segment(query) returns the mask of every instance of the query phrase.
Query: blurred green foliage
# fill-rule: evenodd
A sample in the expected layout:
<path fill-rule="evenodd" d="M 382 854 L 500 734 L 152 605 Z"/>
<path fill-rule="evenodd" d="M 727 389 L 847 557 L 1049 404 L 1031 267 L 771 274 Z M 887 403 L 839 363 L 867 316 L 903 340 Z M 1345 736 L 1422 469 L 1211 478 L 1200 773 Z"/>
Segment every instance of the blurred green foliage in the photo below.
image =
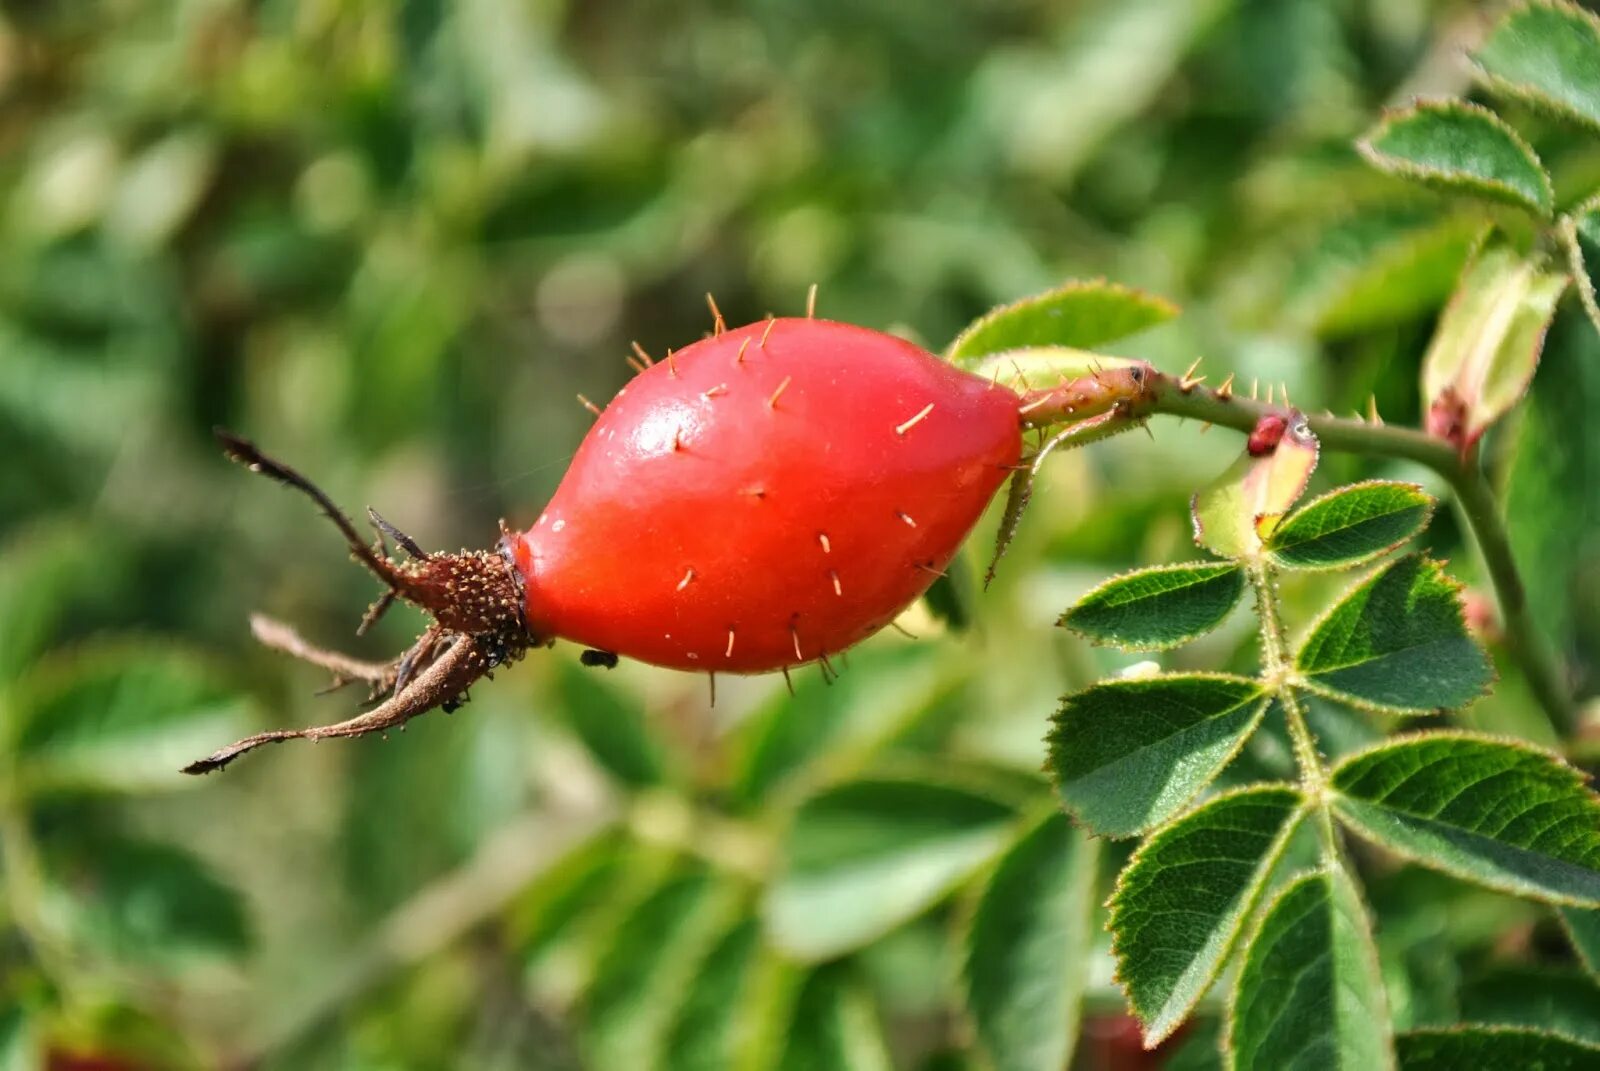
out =
<path fill-rule="evenodd" d="M 0 15 L 0 1069 L 73 1066 L 69 1054 L 122 1053 L 134 1067 L 446 1068 L 679 1067 L 977 1067 L 956 978 L 978 873 L 1038 820 L 1045 721 L 1058 695 L 1134 661 L 1051 628 L 1063 608 L 1112 569 L 1193 557 L 1183 501 L 1238 450 L 1227 435 L 1174 426 L 1054 460 L 995 585 L 943 613 L 853 651 L 840 683 L 723 680 L 714 710 L 701 680 L 635 666 L 580 672 L 571 649 L 537 653 L 452 717 L 434 714 L 390 740 L 286 747 L 197 784 L 176 766 L 253 727 L 335 721 L 356 699 L 250 645 L 245 613 L 262 608 L 339 647 L 374 593 L 305 504 L 221 461 L 207 435 L 219 423 L 253 436 L 353 507 L 371 501 L 427 547 L 477 546 L 537 514 L 590 420 L 573 393 L 602 398 L 626 381 L 629 339 L 656 353 L 705 332 L 707 290 L 733 322 L 799 309 L 817 282 L 822 315 L 902 331 L 938 350 L 985 309 L 1079 276 L 1104 276 L 1177 299 L 1185 313 L 1117 349 L 1177 371 L 1193 358 L 1289 389 L 1300 404 L 1417 421 L 1417 363 L 1477 230 L 1476 218 L 1361 164 L 1351 143 L 1386 102 L 1472 91 L 1460 50 L 1488 25 L 1465 0 L 1005 0 L 965 3 L 588 0 L 21 0 Z M 1557 386 L 1541 373 L 1524 420 L 1490 438 L 1507 483 L 1517 552 L 1562 566 L 1533 573 L 1539 614 L 1592 697 L 1600 622 L 1595 453 L 1568 443 L 1574 417 L 1600 405 L 1595 335 L 1569 309 L 1553 327 L 1546 360 L 1569 370 Z M 1558 962 L 1560 987 L 1582 984 L 1555 917 L 1529 905 L 1365 858 L 1398 1025 L 1451 1022 Z M 1076 1067 L 1152 1067 L 1138 1052 L 1096 923 Z M 1558 206 L 1600 186 L 1600 143 L 1516 107 L 1504 109 L 1559 178 Z M 1547 738 L 1512 668 L 1498 690 L 1463 716 L 1474 727 Z M 1247 669 L 1255 652 L 1249 622 L 1238 616 L 1164 665 Z M 1596 1036 L 1594 1009 L 1553 990 L 1505 1014 Z M 1268 722 L 1228 778 L 1287 772 L 1289 744 Z M 407 644 L 419 620 L 399 612 L 350 648 L 378 658 Z M 1419 472 L 1329 455 L 1314 486 Z M 1364 716 L 1313 708 L 1324 741 L 1371 739 Z M 1217 1007 L 1201 1005 L 1202 1022 L 1171 1066 L 1206 1066 Z M 1444 515 L 1426 538 L 1471 581 L 1471 556 Z M 1327 605 L 1330 581 L 1297 575 L 1283 585 L 1289 606 Z M 1080 853 L 1114 874 L 1127 845 Z M 901 883 L 873 883 L 887 844 Z"/>

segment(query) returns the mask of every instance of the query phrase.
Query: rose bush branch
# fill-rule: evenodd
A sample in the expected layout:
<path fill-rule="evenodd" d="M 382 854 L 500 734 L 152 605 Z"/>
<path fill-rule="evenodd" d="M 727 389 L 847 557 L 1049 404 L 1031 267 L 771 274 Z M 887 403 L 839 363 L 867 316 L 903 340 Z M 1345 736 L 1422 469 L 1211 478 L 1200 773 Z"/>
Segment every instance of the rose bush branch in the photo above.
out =
<path fill-rule="evenodd" d="M 1406 460 L 1425 466 L 1446 480 L 1476 541 L 1500 607 L 1507 650 L 1523 672 L 1535 697 L 1559 734 L 1569 734 L 1577 725 L 1577 715 L 1557 656 L 1535 624 L 1502 517 L 1475 450 L 1461 453 L 1448 442 L 1415 429 L 1386 425 L 1378 421 L 1307 414 L 1307 425 L 1325 447 L 1344 452 Z M 1269 403 L 1208 387 L 1191 379 L 1150 371 L 1144 392 L 1131 404 L 1133 415 L 1164 415 L 1191 418 L 1249 433 L 1265 416 L 1287 417 L 1292 411 L 1288 405 Z"/>

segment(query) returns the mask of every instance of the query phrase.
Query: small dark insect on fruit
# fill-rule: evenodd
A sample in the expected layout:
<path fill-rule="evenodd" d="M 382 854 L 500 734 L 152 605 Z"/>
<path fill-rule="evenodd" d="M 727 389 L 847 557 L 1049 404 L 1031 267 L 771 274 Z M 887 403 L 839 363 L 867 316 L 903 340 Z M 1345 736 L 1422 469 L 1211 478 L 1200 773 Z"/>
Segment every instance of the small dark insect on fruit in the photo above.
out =
<path fill-rule="evenodd" d="M 709 672 L 758 673 L 820 663 L 888 625 L 942 573 L 1002 482 L 1019 466 L 1024 426 L 1126 413 L 1145 388 L 1148 366 L 1128 365 L 1021 395 L 998 382 L 967 373 L 898 338 L 860 327 L 809 318 L 773 319 L 729 330 L 718 315 L 714 335 L 654 362 L 641 351 L 640 372 L 599 414 L 552 499 L 525 532 L 506 528 L 495 550 L 430 554 L 373 511 L 374 543 L 310 481 L 241 438 L 217 432 L 227 456 L 309 496 L 342 533 L 352 555 L 385 586 L 362 623 L 367 628 L 398 598 L 419 607 L 434 619 L 410 649 L 390 663 L 367 663 L 309 645 L 286 626 L 259 617 L 252 622 L 258 640 L 332 671 L 335 685 L 365 680 L 377 704 L 361 715 L 333 725 L 259 733 L 187 766 L 186 773 L 205 773 L 266 742 L 381 733 L 439 705 L 451 710 L 489 672 L 559 638 L 585 645 L 583 664 L 611 667 L 621 655 L 665 667 Z M 395 561 L 387 551 L 392 540 L 408 557 Z"/>

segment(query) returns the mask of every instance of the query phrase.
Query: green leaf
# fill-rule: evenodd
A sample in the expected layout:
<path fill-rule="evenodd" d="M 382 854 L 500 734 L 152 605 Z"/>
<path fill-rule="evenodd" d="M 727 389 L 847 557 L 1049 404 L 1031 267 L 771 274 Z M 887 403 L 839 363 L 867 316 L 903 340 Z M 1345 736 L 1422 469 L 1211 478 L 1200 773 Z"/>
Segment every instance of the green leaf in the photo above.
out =
<path fill-rule="evenodd" d="M 1569 266 L 1577 283 L 1584 310 L 1595 329 L 1600 331 L 1600 303 L 1597 299 L 1597 292 L 1600 288 L 1600 195 L 1596 195 L 1575 208 L 1561 222 L 1561 232 L 1567 246 Z"/>
<path fill-rule="evenodd" d="M 1098 834 L 1129 837 L 1155 826 L 1184 806 L 1227 764 L 1259 722 L 1266 705 L 1266 693 L 1259 682 L 1242 677 L 1207 674 L 1187 674 L 1102 682 L 1067 698 L 1052 720 L 1047 767 L 1067 808 Z"/>
<path fill-rule="evenodd" d="M 1460 1019 L 1468 1022 L 1547 1029 L 1600 1046 L 1600 989 L 1592 978 L 1579 969 L 1564 969 L 1541 963 L 1536 966 L 1499 966 L 1473 977 L 1460 990 Z"/>
<path fill-rule="evenodd" d="M 671 1071 L 712 1071 L 739 1066 L 738 1055 L 749 1041 L 749 1013 L 753 992 L 759 994 L 759 987 L 751 985 L 761 966 L 760 921 L 752 915 L 741 919 L 719 939 L 690 983 L 685 1000 L 666 1038 L 663 1066 Z"/>
<path fill-rule="evenodd" d="M 1104 280 L 1072 281 L 1054 290 L 994 309 L 964 330 L 950 346 L 947 357 L 959 364 L 1009 350 L 1048 346 L 1089 349 L 1136 333 L 1177 316 L 1178 308 L 1163 299 Z"/>
<path fill-rule="evenodd" d="M 1235 563 L 1200 562 L 1147 568 L 1114 577 L 1082 596 L 1057 622 L 1094 641 L 1113 644 L 1128 649 L 1164 649 L 1182 644 L 1216 627 L 1237 604 L 1245 588 L 1244 571 Z"/>
<path fill-rule="evenodd" d="M 1224 557 L 1238 559 L 1254 558 L 1284 515 L 1301 496 L 1319 459 L 1320 444 L 1300 414 L 1294 412 L 1277 445 L 1261 456 L 1241 455 L 1226 471 L 1191 498 L 1191 512 L 1196 543 Z"/>
<path fill-rule="evenodd" d="M 1439 564 L 1419 555 L 1409 555 L 1392 562 L 1352 588 L 1315 626 L 1298 651 L 1295 664 L 1307 687 L 1336 700 L 1388 713 L 1423 714 L 1460 707 L 1485 694 L 1493 672 L 1482 650 L 1467 633 L 1459 598 L 1459 585 L 1444 574 Z"/>
<path fill-rule="evenodd" d="M 1462 267 L 1481 236 L 1484 224 L 1477 213 L 1458 213 L 1441 218 L 1408 212 L 1379 214 L 1370 212 L 1336 221 L 1321 232 L 1311 247 L 1295 251 L 1292 268 L 1285 272 L 1285 291 L 1270 313 L 1276 323 L 1286 319 L 1325 337 L 1344 336 L 1407 321 L 1437 309 L 1452 291 Z"/>
<path fill-rule="evenodd" d="M 1092 945 L 1098 845 L 1056 812 L 1030 830 L 1000 861 L 979 900 L 966 941 L 964 990 L 977 1035 L 995 1071 L 1051 1071 L 1067 1066 L 1078 1034 L 1079 1010 Z"/>
<path fill-rule="evenodd" d="M 660 784 L 668 777 L 665 751 L 655 738 L 642 708 L 596 675 L 605 671 L 582 667 L 564 660 L 556 672 L 557 698 L 562 718 L 601 767 L 623 785 L 637 789 Z"/>
<path fill-rule="evenodd" d="M 1358 147 L 1368 161 L 1382 171 L 1448 191 L 1465 193 L 1530 209 L 1541 217 L 1549 217 L 1554 197 L 1549 178 L 1534 152 L 1513 129 L 1487 108 L 1457 100 L 1422 101 L 1406 109 L 1386 114 L 1381 123 L 1358 142 Z"/>
<path fill-rule="evenodd" d="M 1308 874 L 1286 888 L 1274 902 L 1249 944 L 1228 1019 L 1228 1048 L 1235 1068 L 1374 1071 L 1394 1067 L 1389 1020 L 1368 921 L 1357 891 L 1340 868 Z"/>
<path fill-rule="evenodd" d="M 510 942 L 527 964 L 536 963 L 569 932 L 578 919 L 616 893 L 627 861 L 623 838 L 615 831 L 608 829 L 577 845 L 522 892 L 507 919 Z"/>
<path fill-rule="evenodd" d="M 1401 1071 L 1460 1071 L 1470 1068 L 1540 1071 L 1600 1071 L 1600 1048 L 1554 1034 L 1521 1027 L 1470 1027 L 1411 1031 L 1396 1037 L 1396 1051 Z"/>
<path fill-rule="evenodd" d="M 0 728 L 0 744 L 7 744 L 20 761 L 19 781 L 30 792 L 91 791 L 133 791 L 189 787 L 178 769 L 187 761 L 247 732 L 246 704 L 202 659 L 181 648 L 149 641 L 100 644 L 50 656 L 17 684 L 14 726 Z"/>
<path fill-rule="evenodd" d="M 0 553 L 0 622 L 4 622 L 4 642 L 0 642 L 0 683 L 10 682 L 31 665 L 47 645 L 58 622 L 73 610 L 90 576 L 103 578 L 97 541 L 76 527 L 43 526 L 9 542 Z"/>
<path fill-rule="evenodd" d="M 778 1067 L 779 1071 L 830 1071 L 837 1068 L 852 1071 L 892 1071 L 892 1063 L 880 1020 L 868 990 L 856 977 L 849 963 L 825 966 L 812 973 L 800 991 L 786 1040 L 787 1045 Z"/>
<path fill-rule="evenodd" d="M 1281 567 L 1301 569 L 1346 568 L 1365 563 L 1411 539 L 1429 523 L 1435 500 L 1415 484 L 1386 481 L 1370 481 L 1338 488 L 1307 503 L 1284 520 L 1265 543 L 1272 558 Z"/>
<path fill-rule="evenodd" d="M 1523 396 L 1537 366 L 1547 328 L 1569 279 L 1564 272 L 1547 270 L 1540 260 L 1528 259 L 1504 243 L 1493 240 L 1464 269 L 1455 293 L 1441 316 L 1423 360 L 1422 383 L 1428 431 L 1465 449 L 1475 443 L 1485 430 Z"/>
<path fill-rule="evenodd" d="M 1600 980 L 1600 909 L 1562 907 L 1557 910 L 1563 926 L 1566 930 L 1573 946 L 1585 968 L 1593 978 Z"/>
<path fill-rule="evenodd" d="M 1516 9 L 1499 22 L 1483 45 L 1471 57 L 1492 86 L 1531 103 L 1543 106 L 1595 127 L 1600 127 L 1600 20 L 1574 5 L 1548 0 L 1535 0 Z"/>
<path fill-rule="evenodd" d="M 964 363 L 966 369 L 974 375 L 1004 384 L 1017 390 L 1056 388 L 1063 381 L 1091 376 L 1098 371 L 1130 367 L 1142 363 L 1137 360 L 1106 355 L 1087 350 L 1056 346 L 1045 346 L 1025 349 L 1002 351 Z"/>
<path fill-rule="evenodd" d="M 44 1071 L 46 1059 L 41 1036 L 43 1032 L 26 1009 L 20 1006 L 0 1009 L 0 1071 Z"/>
<path fill-rule="evenodd" d="M 584 1007 L 584 1029 L 590 1067 L 623 1071 L 656 1065 L 666 1034 L 706 954 L 724 930 L 736 899 L 734 890 L 714 880 L 707 872 L 693 870 L 672 875 L 626 916 L 599 962 Z"/>
<path fill-rule="evenodd" d="M 1267 785 L 1239 790 L 1213 799 L 1155 832 L 1142 844 L 1120 876 L 1110 903 L 1110 925 L 1118 977 L 1134 1013 L 1140 1018 L 1145 1046 L 1159 1045 L 1182 1024 L 1221 970 L 1303 813 L 1303 796 L 1291 786 Z"/>
<path fill-rule="evenodd" d="M 1554 756 L 1517 743 L 1460 733 L 1429 733 L 1394 739 L 1342 761 L 1332 773 L 1336 814 L 1356 832 L 1402 856 L 1490 888 L 1555 903 L 1588 906 L 1600 905 L 1600 800 L 1584 786 L 1584 774 Z"/>
<path fill-rule="evenodd" d="M 867 780 L 837 785 L 809 799 L 799 808 L 782 846 L 782 873 L 767 893 L 764 908 L 769 938 L 784 951 L 807 962 L 830 958 L 873 941 L 947 896 L 958 883 L 995 856 L 1003 848 L 1016 817 L 1010 808 L 986 796 L 947 784 L 912 781 Z"/>
<path fill-rule="evenodd" d="M 49 880 L 70 905 L 74 932 L 105 954 L 123 959 L 172 964 L 188 956 L 237 956 L 249 945 L 249 929 L 242 900 L 234 889 L 218 880 L 204 863 L 182 848 L 105 833 L 49 853 Z"/>

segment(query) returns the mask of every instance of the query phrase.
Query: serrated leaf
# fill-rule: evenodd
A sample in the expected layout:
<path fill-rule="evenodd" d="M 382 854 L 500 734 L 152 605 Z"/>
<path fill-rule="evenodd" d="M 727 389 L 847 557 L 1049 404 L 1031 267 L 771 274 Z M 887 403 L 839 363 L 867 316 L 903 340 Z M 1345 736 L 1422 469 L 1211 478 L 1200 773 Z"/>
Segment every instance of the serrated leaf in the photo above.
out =
<path fill-rule="evenodd" d="M 1396 1051 L 1401 1071 L 1461 1071 L 1468 1068 L 1527 1069 L 1531 1071 L 1600 1071 L 1600 1048 L 1557 1035 L 1527 1028 L 1470 1026 L 1412 1031 L 1396 1036 Z"/>
<path fill-rule="evenodd" d="M 807 800 L 796 813 L 781 848 L 782 873 L 767 892 L 764 909 L 769 939 L 782 950 L 807 962 L 825 959 L 864 945 L 924 911 L 1004 848 L 1016 814 L 1003 803 L 960 787 L 935 782 L 866 780 L 837 785 Z"/>
<path fill-rule="evenodd" d="M 1140 1018 L 1145 1046 L 1157 1046 L 1182 1024 L 1219 973 L 1302 814 L 1302 794 L 1289 786 L 1267 785 L 1237 791 L 1211 800 L 1154 833 L 1142 844 L 1120 877 L 1109 906 L 1117 973 L 1133 1012 Z"/>
<path fill-rule="evenodd" d="M 1266 705 L 1266 693 L 1259 682 L 1239 676 L 1189 674 L 1105 681 L 1065 698 L 1047 737 L 1049 771 L 1068 810 L 1099 834 L 1127 837 L 1145 831 L 1177 812 L 1220 772 L 1259 723 Z"/>
<path fill-rule="evenodd" d="M 189 852 L 173 846 L 125 837 L 93 836 L 88 840 L 49 853 L 49 879 L 69 903 L 74 932 L 103 954 L 127 960 L 167 963 L 192 955 L 235 956 L 245 951 L 250 939 L 244 906 L 238 892 L 218 879 L 207 866 Z"/>
<path fill-rule="evenodd" d="M 1444 574 L 1440 565 L 1420 555 L 1409 555 L 1384 566 L 1351 589 L 1315 626 L 1296 656 L 1295 665 L 1307 686 L 1331 698 L 1384 712 L 1422 714 L 1461 707 L 1485 693 L 1493 672 L 1482 650 L 1468 634 L 1462 616 L 1458 585 Z"/>
<path fill-rule="evenodd" d="M 1165 322 L 1178 314 L 1177 307 L 1161 298 L 1103 280 L 1072 281 L 1059 288 L 993 310 L 966 328 L 949 347 L 948 356 L 953 362 L 966 363 L 991 354 L 1033 347 L 1060 347 L 1090 349 Z"/>
<path fill-rule="evenodd" d="M 944 621 L 955 632 L 965 632 L 973 623 L 977 581 L 972 563 L 965 553 L 959 553 L 947 563 L 943 574 L 935 579 L 923 596 L 929 611 L 936 618 Z"/>
<path fill-rule="evenodd" d="M 583 668 L 569 661 L 562 661 L 556 673 L 558 707 L 563 722 L 570 727 L 599 766 L 624 786 L 638 789 L 660 784 L 669 776 L 666 752 L 656 738 L 641 706 L 627 699 L 614 687 L 596 676 L 604 670 Z"/>
<path fill-rule="evenodd" d="M 1257 1068 L 1373 1071 L 1394 1066 L 1391 1033 L 1377 959 L 1364 906 L 1348 877 L 1338 868 L 1306 875 L 1287 887 L 1274 902 L 1250 942 L 1228 1018 L 1229 1066 L 1246 1071 Z"/>
<path fill-rule="evenodd" d="M 1049 816 L 1022 837 L 1000 861 L 979 899 L 966 943 L 964 990 L 977 1037 L 995 1071 L 1054 1071 L 1068 1064 L 1078 1032 L 1079 1005 L 1085 985 L 1092 942 L 1098 845 L 1058 813 Z"/>
<path fill-rule="evenodd" d="M 1423 361 L 1422 386 L 1428 432 L 1466 449 L 1479 439 L 1483 432 L 1522 397 L 1536 369 L 1546 330 L 1569 280 L 1565 273 L 1549 270 L 1500 242 L 1489 242 L 1465 268 L 1454 294 L 1439 320 Z"/>
<path fill-rule="evenodd" d="M 150 642 L 122 642 L 91 646 L 48 657 L 18 683 L 14 700 L 15 722 L 8 730 L 0 726 L 0 739 L 19 759 L 19 783 L 29 792 L 106 792 L 188 787 L 177 769 L 191 757 L 247 731 L 246 704 L 201 658 L 181 648 Z"/>
<path fill-rule="evenodd" d="M 1457 100 L 1421 101 L 1408 108 L 1387 114 L 1357 145 L 1368 161 L 1383 171 L 1452 192 L 1465 193 L 1526 208 L 1544 218 L 1550 214 L 1554 197 L 1549 178 L 1534 152 L 1512 128 L 1487 108 Z"/>
<path fill-rule="evenodd" d="M 1280 429 L 1282 437 L 1260 457 L 1246 452 L 1220 476 L 1191 498 L 1191 513 L 1196 543 L 1225 558 L 1244 559 L 1255 557 L 1282 518 L 1303 493 L 1318 460 L 1321 446 L 1300 413 L 1291 412 Z"/>
<path fill-rule="evenodd" d="M 1265 545 L 1275 563 L 1293 569 L 1328 569 L 1353 567 L 1371 560 L 1409 540 L 1427 526 L 1435 500 L 1415 484 L 1386 481 L 1371 481 L 1338 488 L 1309 502 L 1285 519 L 1273 532 Z"/>
<path fill-rule="evenodd" d="M 667 1031 L 703 959 L 725 927 L 736 899 L 734 891 L 704 871 L 692 870 L 673 875 L 647 896 L 622 922 L 598 965 L 582 1011 L 589 1065 L 601 1071 L 628 1071 L 657 1064 Z"/>
<path fill-rule="evenodd" d="M 1584 774 L 1551 755 L 1528 746 L 1492 738 L 1454 733 L 1430 733 L 1394 739 L 1342 761 L 1331 774 L 1335 813 L 1356 832 L 1404 857 L 1486 887 L 1549 902 L 1581 906 L 1600 906 L 1600 800 L 1584 786 Z"/>
<path fill-rule="evenodd" d="M 1573 946 L 1585 968 L 1592 977 L 1600 982 L 1600 909 L 1561 907 L 1557 912 Z"/>
<path fill-rule="evenodd" d="M 1499 22 L 1472 58 L 1493 87 L 1600 128 L 1600 20 L 1577 6 L 1550 0 L 1536 0 L 1518 7 Z"/>
<path fill-rule="evenodd" d="M 1198 562 L 1147 568 L 1114 577 L 1085 594 L 1058 621 L 1089 639 L 1131 649 L 1161 649 L 1177 646 L 1207 632 L 1221 622 L 1237 604 L 1246 586 L 1243 570 L 1235 563 Z"/>
<path fill-rule="evenodd" d="M 870 993 L 847 964 L 828 965 L 813 972 L 799 993 L 787 1037 L 787 1044 L 777 1071 L 824 1071 L 841 1068 L 850 1071 L 893 1071 L 887 1041 Z"/>

